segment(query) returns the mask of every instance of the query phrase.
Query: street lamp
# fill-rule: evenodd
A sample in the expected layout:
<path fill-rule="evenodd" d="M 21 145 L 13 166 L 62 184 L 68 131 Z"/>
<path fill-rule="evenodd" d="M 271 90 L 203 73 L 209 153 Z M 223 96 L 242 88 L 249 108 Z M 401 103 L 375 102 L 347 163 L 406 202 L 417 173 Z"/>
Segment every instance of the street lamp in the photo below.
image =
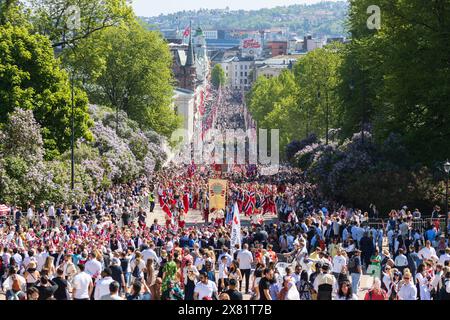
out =
<path fill-rule="evenodd" d="M 448 160 L 444 163 L 443 167 L 446 174 L 446 189 L 445 208 L 445 235 L 447 239 L 448 237 L 448 200 L 449 186 L 448 188 L 449 182 L 450 163 Z"/>
<path fill-rule="evenodd" d="M 75 127 L 74 114 L 74 72 L 72 69 L 71 76 L 71 189 L 73 192 L 74 188 L 74 171 L 75 173 L 74 166 L 74 134 Z"/>

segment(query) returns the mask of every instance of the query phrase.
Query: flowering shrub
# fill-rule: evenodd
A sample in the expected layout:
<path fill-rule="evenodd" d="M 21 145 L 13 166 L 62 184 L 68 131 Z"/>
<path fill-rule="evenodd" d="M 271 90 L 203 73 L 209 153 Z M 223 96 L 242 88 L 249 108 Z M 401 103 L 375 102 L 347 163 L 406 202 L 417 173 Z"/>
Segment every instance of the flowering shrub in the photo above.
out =
<path fill-rule="evenodd" d="M 84 200 L 89 193 L 117 182 L 126 182 L 137 177 L 142 174 L 148 174 L 158 169 L 167 157 L 162 148 L 163 138 L 154 132 L 140 130 L 136 122 L 129 120 L 124 113 L 120 114 L 118 135 L 116 131 L 115 114 L 113 110 L 104 107 L 90 106 L 90 113 L 95 125 L 92 130 L 95 139 L 91 142 L 81 140 L 77 141 L 74 154 L 75 168 L 74 191 L 71 190 L 71 155 L 70 151 L 51 161 L 44 161 L 45 152 L 40 127 L 36 122 L 31 111 L 18 109 L 10 114 L 8 121 L 0 132 L 0 201 L 25 206 L 30 201 L 37 203 L 44 201 L 61 202 L 69 203 Z"/>
<path fill-rule="evenodd" d="M 436 199 L 434 195 L 438 193 L 439 186 L 433 179 L 432 173 L 426 168 L 411 168 L 411 162 L 398 137 L 392 135 L 380 144 L 375 144 L 370 133 L 365 132 L 364 137 L 364 144 L 360 133 L 356 134 L 339 145 L 332 143 L 326 146 L 322 141 L 312 142 L 296 153 L 295 158 L 296 165 L 306 171 L 317 185 L 320 192 L 325 198 L 342 204 L 354 207 L 367 208 L 372 203 L 384 212 L 397 207 L 401 204 L 407 204 L 411 206 L 425 207 L 430 206 Z"/>

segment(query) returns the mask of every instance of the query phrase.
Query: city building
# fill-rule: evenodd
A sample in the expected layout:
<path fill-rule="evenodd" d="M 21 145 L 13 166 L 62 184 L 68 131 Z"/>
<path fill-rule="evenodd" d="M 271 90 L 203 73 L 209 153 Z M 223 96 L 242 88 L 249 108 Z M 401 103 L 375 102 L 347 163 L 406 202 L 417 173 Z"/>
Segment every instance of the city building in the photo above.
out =
<path fill-rule="evenodd" d="M 223 61 L 221 65 L 225 73 L 227 80 L 226 86 L 238 90 L 249 90 L 253 81 L 254 75 L 253 76 L 254 70 L 255 62 L 254 58 L 250 57 L 245 57 L 237 56 Z"/>
<path fill-rule="evenodd" d="M 194 131 L 194 116 L 195 108 L 194 91 L 180 88 L 174 89 L 173 102 L 173 106 L 175 113 L 183 118 L 183 127 L 186 131 L 187 135 L 187 141 L 191 141 L 193 137 Z"/>
<path fill-rule="evenodd" d="M 296 55 L 283 55 L 275 57 L 260 61 L 255 62 L 255 80 L 261 76 L 265 76 L 266 78 L 270 78 L 279 76 L 283 70 L 292 69 L 296 62 L 306 54 L 298 54 Z"/>
<path fill-rule="evenodd" d="M 212 68 L 215 65 L 229 59 L 240 55 L 241 51 L 241 50 L 238 45 L 229 49 L 213 50 L 207 50 L 210 58 Z"/>
<path fill-rule="evenodd" d="M 266 45 L 270 52 L 272 57 L 278 56 L 281 55 L 287 55 L 288 53 L 288 41 L 268 41 L 267 40 Z"/>
<path fill-rule="evenodd" d="M 170 43 L 169 45 L 173 58 L 173 62 L 172 69 L 176 83 L 174 84 L 180 88 L 195 91 L 197 86 L 205 82 L 209 74 L 210 64 L 207 52 L 205 37 L 200 27 L 195 31 L 195 35 L 190 34 L 188 44 Z"/>
<path fill-rule="evenodd" d="M 208 50 L 212 51 L 217 50 L 226 50 L 240 45 L 241 41 L 238 39 L 206 39 L 206 43 Z"/>
<path fill-rule="evenodd" d="M 324 45 L 323 41 L 319 39 L 317 39 L 311 38 L 313 37 L 309 35 L 304 37 L 303 46 L 303 51 L 308 52 L 312 51 L 318 48 L 322 48 Z"/>
<path fill-rule="evenodd" d="M 215 40 L 219 39 L 219 34 L 218 30 L 205 30 L 204 33 L 206 39 L 217 39 Z"/>

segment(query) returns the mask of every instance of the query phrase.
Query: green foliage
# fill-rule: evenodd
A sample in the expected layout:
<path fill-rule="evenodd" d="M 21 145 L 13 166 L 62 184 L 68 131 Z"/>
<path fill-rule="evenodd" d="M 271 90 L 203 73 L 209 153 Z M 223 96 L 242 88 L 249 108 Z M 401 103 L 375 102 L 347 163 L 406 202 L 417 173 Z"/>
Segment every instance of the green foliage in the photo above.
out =
<path fill-rule="evenodd" d="M 366 23 L 368 16 L 366 12 L 368 5 L 373 3 L 367 0 L 351 1 L 349 24 L 353 42 L 349 45 L 342 73 L 343 84 L 341 95 L 346 104 L 343 113 L 345 127 L 344 132 L 349 135 L 364 122 L 371 125 L 376 141 L 383 141 L 393 132 L 401 136 L 409 153 L 413 155 L 413 160 L 430 166 L 436 161 L 441 161 L 450 156 L 450 145 L 447 140 L 450 135 L 450 114 L 448 106 L 450 95 L 450 38 L 449 34 L 450 8 L 445 1 L 397 0 L 384 0 L 377 3 L 381 9 L 381 30 L 368 30 Z M 352 93 L 347 89 L 352 79 L 355 83 L 355 88 Z"/>
<path fill-rule="evenodd" d="M 0 25 L 5 25 L 8 23 L 17 26 L 29 26 L 28 17 L 28 12 L 24 8 L 22 3 L 18 0 L 0 0 Z"/>
<path fill-rule="evenodd" d="M 134 15 L 130 4 L 125 0 L 31 0 L 30 3 L 33 10 L 31 20 L 36 31 L 49 37 L 53 47 L 64 47 L 69 44 L 74 45 L 79 41 L 89 37 L 96 32 L 118 25 L 123 22 L 133 20 Z M 76 26 L 75 20 L 71 20 L 74 15 L 74 11 L 68 10 L 71 6 L 76 6 L 79 10 L 79 28 L 73 30 L 72 27 Z"/>
<path fill-rule="evenodd" d="M 79 44 L 76 55 L 72 54 L 66 57 L 66 63 L 70 65 L 77 70 L 77 76 L 81 79 L 92 103 L 111 106 L 115 109 L 122 110 L 132 119 L 138 122 L 143 129 L 151 129 L 168 137 L 175 129 L 181 125 L 181 120 L 174 112 L 171 107 L 173 93 L 171 68 L 172 60 L 168 47 L 158 33 L 145 30 L 141 25 L 134 23 L 118 27 L 114 27 L 98 32 Z"/>
<path fill-rule="evenodd" d="M 298 61 L 294 68 L 293 72 L 287 70 L 282 72 L 280 76 L 268 79 L 264 77 L 258 78 L 247 98 L 249 109 L 260 128 L 280 129 L 280 147 L 282 151 L 292 140 L 305 138 L 312 133 L 322 136 L 326 135 L 326 119 L 328 111 L 329 129 L 338 128 L 340 120 L 339 112 L 340 100 L 336 90 L 340 80 L 338 72 L 342 59 L 343 45 L 333 44 L 322 49 L 318 49 L 309 53 Z"/>
<path fill-rule="evenodd" d="M 48 39 L 41 35 L 33 35 L 24 27 L 7 24 L 0 27 L 0 123 L 5 122 L 9 113 L 18 107 L 32 111 L 37 121 L 41 126 L 47 158 L 51 158 L 66 150 L 70 147 L 71 92 L 67 74 L 60 67 L 59 61 L 55 58 Z M 81 90 L 75 90 L 75 138 L 84 138 L 88 140 L 93 139 L 89 129 L 91 125 L 87 111 L 87 97 Z"/>
<path fill-rule="evenodd" d="M 212 70 L 211 75 L 211 81 L 213 86 L 217 89 L 221 86 L 225 84 L 226 80 L 225 72 L 224 71 L 220 64 L 216 64 Z"/>
<path fill-rule="evenodd" d="M 392 135 L 380 145 L 375 143 L 367 132 L 365 144 L 361 144 L 361 136 L 358 132 L 350 139 L 346 139 L 341 145 L 333 144 L 326 147 L 322 141 L 318 143 L 313 141 L 302 149 L 296 154 L 297 165 L 308 172 L 308 176 L 318 185 L 318 189 L 325 198 L 352 207 L 357 207 L 368 211 L 368 206 L 372 203 L 384 214 L 397 207 L 401 204 L 407 204 L 412 207 L 429 208 L 438 200 L 443 186 L 433 177 L 433 173 L 425 167 L 412 167 L 405 165 L 409 158 L 407 154 L 401 154 L 405 160 L 399 165 L 393 151 L 400 152 L 404 149 L 397 136 Z"/>
<path fill-rule="evenodd" d="M 341 124 L 340 112 L 341 102 L 337 90 L 341 80 L 339 76 L 339 69 L 342 63 L 344 48 L 343 44 L 334 43 L 322 49 L 317 49 L 309 53 L 294 66 L 294 72 L 299 88 L 299 92 L 298 99 L 299 107 L 298 118 L 294 118 L 300 124 L 303 130 L 302 135 L 298 134 L 295 138 L 305 138 L 312 133 L 322 137 L 326 136 L 326 123 L 328 114 L 329 129 L 335 128 L 339 128 Z"/>
<path fill-rule="evenodd" d="M 40 127 L 35 120 L 31 110 L 16 109 L 9 116 L 7 121 L 0 132 L 0 201 L 25 206 L 29 200 L 37 203 L 48 201 L 69 203 L 75 200 L 82 201 L 93 191 L 106 187 L 118 182 L 127 182 L 140 176 L 150 174 L 165 161 L 165 154 L 161 147 L 163 138 L 151 131 L 142 132 L 136 123 L 122 114 L 123 119 L 118 136 L 113 128 L 114 122 L 109 121 L 114 113 L 111 109 L 92 106 L 90 111 L 95 122 L 93 133 L 95 134 L 93 142 L 79 140 L 74 151 L 75 171 L 74 190 L 71 190 L 71 170 L 70 151 L 66 152 L 57 159 L 50 161 L 44 161 L 43 155 L 44 151 Z M 128 140 L 133 142 L 128 145 Z"/>

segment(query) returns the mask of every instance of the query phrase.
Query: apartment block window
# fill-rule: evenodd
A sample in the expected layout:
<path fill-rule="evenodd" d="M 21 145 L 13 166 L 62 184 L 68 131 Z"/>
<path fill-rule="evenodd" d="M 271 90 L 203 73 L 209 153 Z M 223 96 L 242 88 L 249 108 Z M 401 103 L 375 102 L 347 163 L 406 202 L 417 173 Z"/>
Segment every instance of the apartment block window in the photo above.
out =
<path fill-rule="evenodd" d="M 243 72 L 240 72 L 240 76 L 243 77 Z"/>
<path fill-rule="evenodd" d="M 245 75 L 246 78 L 248 75 L 248 73 L 246 71 L 244 75 Z"/>
<path fill-rule="evenodd" d="M 243 65 L 242 66 L 241 64 L 240 69 L 243 70 Z"/>
<path fill-rule="evenodd" d="M 243 79 L 240 79 L 240 84 L 243 84 Z"/>
<path fill-rule="evenodd" d="M 246 66 L 245 64 L 245 70 L 249 69 L 248 68 L 247 64 Z"/>
<path fill-rule="evenodd" d="M 246 78 L 244 81 L 244 84 L 247 84 L 248 82 Z"/>
<path fill-rule="evenodd" d="M 238 75 L 237 71 L 236 73 L 235 71 L 235 77 L 239 76 Z"/>

